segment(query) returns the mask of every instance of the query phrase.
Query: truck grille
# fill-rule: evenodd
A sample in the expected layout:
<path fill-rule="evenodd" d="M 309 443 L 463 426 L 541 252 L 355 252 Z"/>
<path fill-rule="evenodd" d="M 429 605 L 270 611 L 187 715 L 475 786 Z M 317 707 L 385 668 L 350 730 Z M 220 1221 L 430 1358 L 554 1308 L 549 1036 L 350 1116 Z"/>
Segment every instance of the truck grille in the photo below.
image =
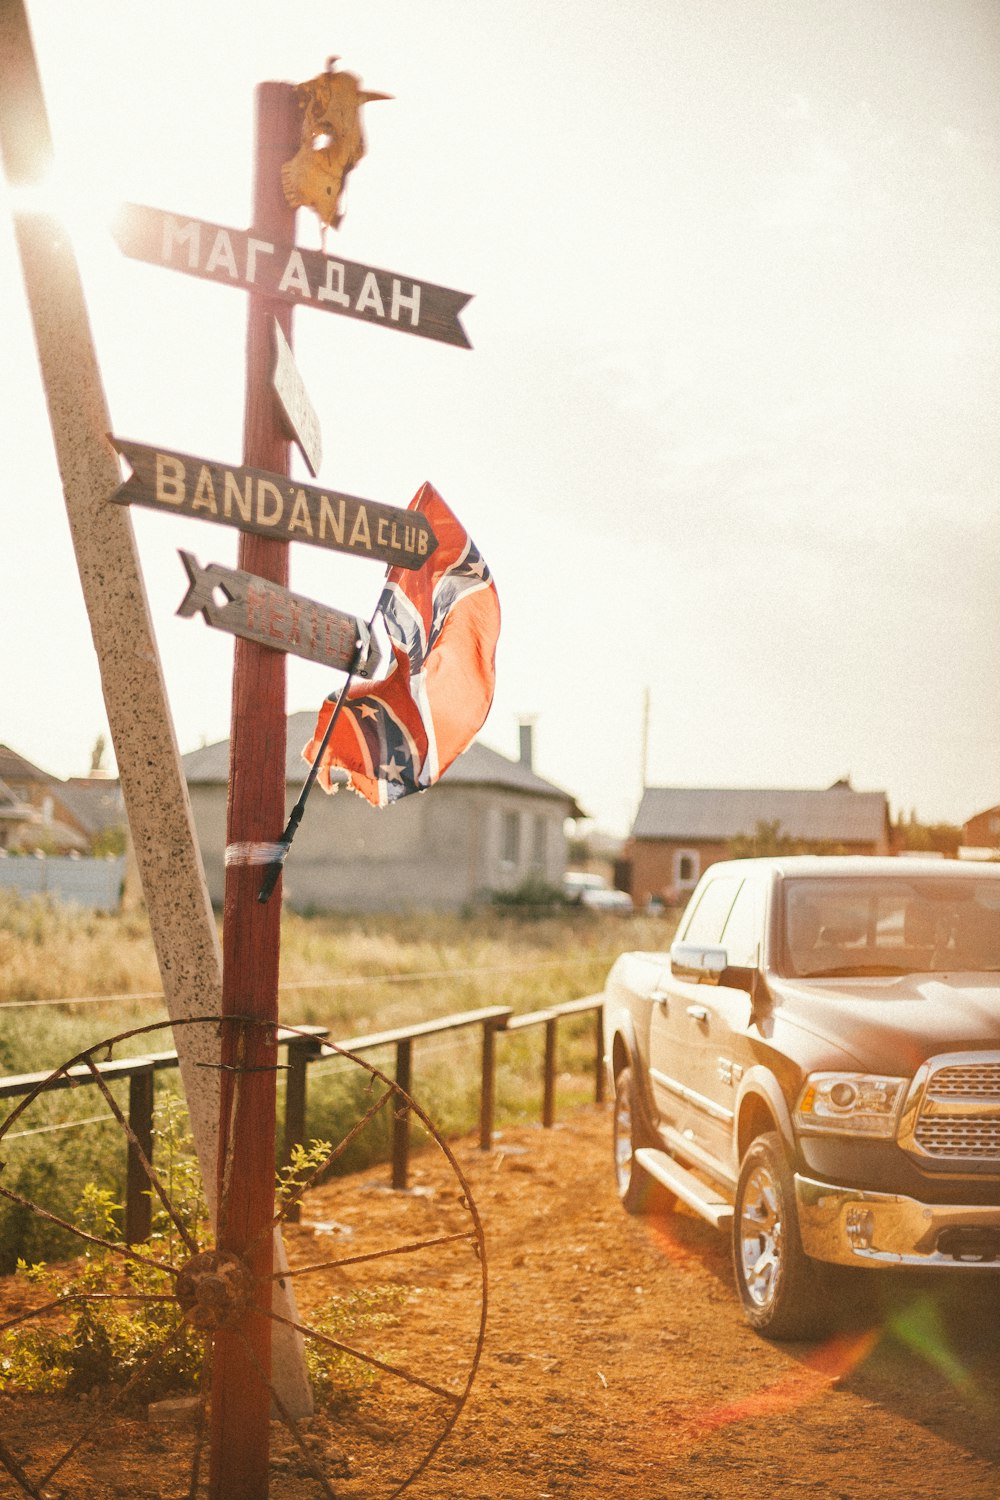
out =
<path fill-rule="evenodd" d="M 913 1129 L 913 1144 L 922 1154 L 937 1160 L 1000 1162 L 1000 1058 L 990 1055 L 958 1061 L 954 1057 L 929 1064 Z"/>
<path fill-rule="evenodd" d="M 965 1065 L 952 1065 L 939 1068 L 932 1076 L 930 1085 L 936 1097 L 956 1097 L 966 1099 L 981 1098 L 1000 1104 L 1000 1063 L 977 1063 Z"/>

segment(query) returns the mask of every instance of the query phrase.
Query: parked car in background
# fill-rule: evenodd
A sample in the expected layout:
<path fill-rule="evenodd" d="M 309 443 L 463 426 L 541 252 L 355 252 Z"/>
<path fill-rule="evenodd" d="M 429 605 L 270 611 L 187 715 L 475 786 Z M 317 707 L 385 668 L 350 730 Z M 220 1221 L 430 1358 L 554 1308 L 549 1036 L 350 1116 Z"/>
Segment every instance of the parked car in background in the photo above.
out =
<path fill-rule="evenodd" d="M 563 883 L 564 894 L 571 903 L 594 910 L 616 912 L 620 914 L 631 914 L 634 909 L 632 898 L 628 893 L 611 887 L 603 876 L 588 872 L 566 872 Z"/>
<path fill-rule="evenodd" d="M 770 1337 L 793 1338 L 819 1333 L 832 1307 L 830 1266 L 902 1271 L 915 1267 L 955 1276 L 1000 1267 L 1000 866 L 966 866 L 953 861 L 802 857 L 719 862 L 706 871 L 687 905 L 669 953 L 626 952 L 613 965 L 605 989 L 605 1055 L 614 1089 L 614 1159 L 618 1193 L 630 1213 L 685 1203 L 731 1237 L 735 1283 L 749 1322 Z"/>

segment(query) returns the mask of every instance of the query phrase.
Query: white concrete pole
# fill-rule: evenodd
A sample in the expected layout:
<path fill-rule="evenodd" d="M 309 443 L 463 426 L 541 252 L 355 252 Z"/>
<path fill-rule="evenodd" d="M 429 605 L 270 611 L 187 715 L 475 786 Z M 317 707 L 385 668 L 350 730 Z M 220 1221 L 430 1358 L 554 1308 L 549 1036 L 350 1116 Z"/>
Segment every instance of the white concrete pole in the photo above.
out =
<path fill-rule="evenodd" d="M 135 854 L 171 1023 L 222 1014 L 222 954 L 198 847 L 129 512 L 107 500 L 122 481 L 118 459 L 105 438 L 111 426 L 76 259 L 67 230 L 55 214 L 39 209 L 37 194 L 52 161 L 51 137 L 23 0 L 0 0 L 0 150 L 14 208 L 14 225 L 74 548 L 99 665 L 103 692 Z M 219 1127 L 219 1040 L 214 1026 L 181 1025 L 174 1034 L 202 1178 L 214 1211 Z M 293 1415 L 309 1415 L 312 1403 L 298 1335 L 276 1324 L 272 1377 Z M 291 1293 L 276 1285 L 276 1305 L 286 1317 L 297 1318 Z M 276 1266 L 285 1265 L 281 1244 L 276 1245 Z"/>

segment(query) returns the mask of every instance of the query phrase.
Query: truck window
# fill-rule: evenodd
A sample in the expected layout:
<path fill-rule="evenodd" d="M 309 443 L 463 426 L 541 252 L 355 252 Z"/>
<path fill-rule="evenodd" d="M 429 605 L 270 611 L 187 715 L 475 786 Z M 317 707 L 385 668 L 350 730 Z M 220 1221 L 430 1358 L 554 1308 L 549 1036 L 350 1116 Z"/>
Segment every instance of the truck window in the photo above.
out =
<path fill-rule="evenodd" d="M 729 965 L 755 968 L 759 962 L 763 925 L 764 901 L 764 890 L 760 882 L 748 879 L 744 881 L 737 895 L 722 932 L 722 943 L 726 950 Z"/>
<path fill-rule="evenodd" d="M 722 932 L 741 882 L 741 878 L 734 876 L 721 876 L 706 884 L 684 929 L 679 935 L 683 941 L 708 945 L 720 945 Z"/>

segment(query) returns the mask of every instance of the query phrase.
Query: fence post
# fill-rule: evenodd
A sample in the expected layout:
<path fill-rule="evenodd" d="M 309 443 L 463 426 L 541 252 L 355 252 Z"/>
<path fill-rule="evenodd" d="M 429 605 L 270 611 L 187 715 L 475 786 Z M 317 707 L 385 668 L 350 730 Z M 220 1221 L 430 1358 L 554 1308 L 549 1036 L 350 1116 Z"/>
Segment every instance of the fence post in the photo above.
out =
<path fill-rule="evenodd" d="M 128 1145 L 126 1178 L 125 1239 L 128 1244 L 144 1243 L 150 1236 L 152 1222 L 151 1185 L 134 1143 L 131 1139 Z M 136 1142 L 151 1165 L 153 1156 L 153 1139 L 154 1069 L 153 1062 L 138 1063 L 129 1076 L 128 1120 Z"/>
<path fill-rule="evenodd" d="M 392 1154 L 392 1189 L 399 1191 L 406 1190 L 408 1183 L 409 1133 L 409 1104 L 397 1100 L 393 1113 Z M 396 1048 L 395 1082 L 408 1096 L 411 1092 L 412 1076 L 412 1038 L 406 1037 L 397 1041 Z"/>
<path fill-rule="evenodd" d="M 487 1152 L 491 1150 L 494 1130 L 496 1066 L 496 1024 L 492 1021 L 486 1021 L 483 1026 L 480 1104 L 480 1149 Z"/>
<path fill-rule="evenodd" d="M 542 1122 L 544 1127 L 549 1128 L 553 1126 L 555 1118 L 555 1091 L 558 1017 L 553 1015 L 545 1020 L 545 1041 L 543 1079 L 543 1109 Z"/>
<path fill-rule="evenodd" d="M 596 1062 L 595 1085 L 595 1102 L 599 1104 L 603 1103 L 605 1099 L 607 1078 L 604 1057 L 603 1004 L 599 1004 L 596 1009 Z"/>
<path fill-rule="evenodd" d="M 310 1037 L 290 1037 L 287 1042 L 287 1065 L 282 1166 L 290 1165 L 294 1146 L 305 1144 L 306 1123 L 307 1074 L 309 1060 L 318 1052 L 317 1043 Z M 301 1199 L 296 1197 L 288 1205 L 285 1218 L 290 1222 L 299 1222 L 301 1217 Z"/>

